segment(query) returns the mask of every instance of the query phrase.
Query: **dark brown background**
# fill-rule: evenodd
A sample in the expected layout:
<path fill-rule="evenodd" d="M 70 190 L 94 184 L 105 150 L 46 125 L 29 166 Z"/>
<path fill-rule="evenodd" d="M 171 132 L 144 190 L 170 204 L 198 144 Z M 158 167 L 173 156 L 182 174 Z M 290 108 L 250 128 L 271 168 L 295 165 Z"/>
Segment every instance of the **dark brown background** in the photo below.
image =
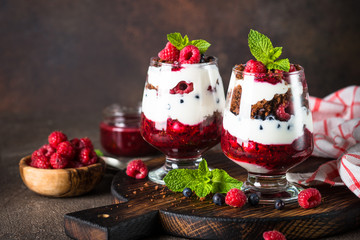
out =
<path fill-rule="evenodd" d="M 247 35 L 251 27 L 271 37 L 275 46 L 284 46 L 283 56 L 304 66 L 311 95 L 322 97 L 342 87 L 359 83 L 360 63 L 360 24 L 358 0 L 283 0 L 279 1 L 251 0 L 242 1 L 228 0 L 181 0 L 125 0 L 118 1 L 82 0 L 0 0 L 0 234 L 0 239 L 67 239 L 63 224 L 65 213 L 111 204 L 110 184 L 114 174 L 108 174 L 94 191 L 86 195 L 74 198 L 60 199 L 42 197 L 28 190 L 20 178 L 18 166 L 20 159 L 46 143 L 47 136 L 54 130 L 61 130 L 71 138 L 89 136 L 96 147 L 101 149 L 98 124 L 101 119 L 101 112 L 104 107 L 115 102 L 126 104 L 135 103 L 141 100 L 149 60 L 166 44 L 165 34 L 176 31 L 188 34 L 192 39 L 203 38 L 212 43 L 208 53 L 218 56 L 220 69 L 226 88 L 233 64 L 246 62 L 250 57 L 247 41 Z M 359 239 L 360 232 L 356 231 L 326 239 Z M 166 237 L 160 239 L 178 239 Z"/>
<path fill-rule="evenodd" d="M 305 69 L 311 95 L 323 97 L 339 88 L 358 83 L 360 59 L 360 22 L 358 1 L 305 0 L 301 1 L 219 1 L 213 0 L 201 1 L 179 0 L 175 1 L 147 0 L 98 1 L 92 0 L 75 1 L 67 0 L 45 1 L 6 1 L 0 1 L 0 112 L 5 113 L 46 114 L 66 114 L 76 112 L 93 113 L 95 117 L 101 118 L 100 113 L 105 106 L 115 102 L 130 104 L 140 101 L 142 94 L 149 58 L 156 55 L 166 43 L 166 34 L 175 31 L 188 34 L 191 39 L 204 38 L 213 44 L 207 53 L 218 56 L 220 71 L 227 88 L 232 66 L 237 63 L 244 63 L 251 57 L 247 44 L 247 35 L 251 27 L 269 36 L 276 46 L 283 46 L 283 57 L 288 57 L 292 62 L 302 64 Z"/>

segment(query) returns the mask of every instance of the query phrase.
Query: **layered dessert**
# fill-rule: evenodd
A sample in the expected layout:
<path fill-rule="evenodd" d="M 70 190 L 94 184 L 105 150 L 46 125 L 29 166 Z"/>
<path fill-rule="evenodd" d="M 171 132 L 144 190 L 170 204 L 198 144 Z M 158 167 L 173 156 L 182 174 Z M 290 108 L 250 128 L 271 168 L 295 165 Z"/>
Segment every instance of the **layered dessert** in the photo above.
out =
<path fill-rule="evenodd" d="M 217 67 L 217 59 L 211 56 L 206 56 L 204 50 L 200 45 L 196 46 L 197 41 L 186 42 L 187 35 L 183 38 L 185 46 L 175 46 L 170 42 L 172 38 L 168 36 L 169 41 L 164 49 L 158 54 L 159 56 L 151 59 L 144 91 L 142 105 L 141 133 L 145 140 L 160 150 L 169 158 L 179 159 L 199 157 L 203 152 L 217 144 L 220 140 L 222 120 L 222 113 L 225 102 L 222 80 Z"/>
<path fill-rule="evenodd" d="M 224 114 L 221 145 L 223 152 L 232 160 L 252 173 L 268 175 L 285 174 L 287 170 L 301 162 L 311 155 L 313 148 L 313 138 L 312 134 L 313 128 L 311 111 L 309 109 L 307 86 L 302 66 L 287 63 L 277 69 L 270 68 L 276 64 L 266 66 L 263 62 L 256 60 L 250 60 L 245 64 L 236 65 L 233 69 Z"/>

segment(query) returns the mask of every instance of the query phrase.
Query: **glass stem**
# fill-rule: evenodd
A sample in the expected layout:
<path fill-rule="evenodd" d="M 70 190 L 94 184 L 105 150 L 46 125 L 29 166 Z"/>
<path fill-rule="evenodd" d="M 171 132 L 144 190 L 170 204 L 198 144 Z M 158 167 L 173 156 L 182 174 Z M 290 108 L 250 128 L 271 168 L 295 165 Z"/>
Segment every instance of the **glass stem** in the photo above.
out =
<path fill-rule="evenodd" d="M 148 175 L 149 179 L 154 182 L 158 184 L 165 184 L 163 180 L 163 179 L 167 174 L 170 171 L 174 169 L 184 169 L 182 168 L 191 169 L 197 169 L 202 159 L 202 157 L 193 158 L 185 159 L 177 159 L 169 158 L 167 157 L 164 165 L 160 168 L 150 171 Z"/>
<path fill-rule="evenodd" d="M 266 191 L 270 192 L 282 190 L 287 188 L 289 183 L 288 182 L 285 174 L 281 175 L 269 175 L 271 176 L 263 175 L 258 175 L 250 173 L 249 172 L 246 184 L 250 187 L 254 189 L 261 189 L 262 192 Z"/>

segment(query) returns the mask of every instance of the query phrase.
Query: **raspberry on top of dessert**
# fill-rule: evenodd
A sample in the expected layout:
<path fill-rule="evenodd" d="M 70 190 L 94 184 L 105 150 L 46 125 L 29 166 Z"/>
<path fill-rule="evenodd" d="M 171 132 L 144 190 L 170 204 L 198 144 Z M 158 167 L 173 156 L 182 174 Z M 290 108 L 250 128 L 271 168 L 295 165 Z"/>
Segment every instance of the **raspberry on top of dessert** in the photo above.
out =
<path fill-rule="evenodd" d="M 157 57 L 151 59 L 147 75 L 147 80 L 143 97 L 142 110 L 145 116 L 152 121 L 165 123 L 168 118 L 175 119 L 184 124 L 190 125 L 194 125 L 204 121 L 207 117 L 211 116 L 216 112 L 222 113 L 225 102 L 222 80 L 218 70 L 216 57 L 205 55 L 208 48 L 211 44 L 204 40 L 199 39 L 190 41 L 186 34 L 183 38 L 180 33 L 172 33 L 167 35 L 168 41 L 164 49 L 159 52 Z"/>
<path fill-rule="evenodd" d="M 147 74 L 142 104 L 142 134 L 144 139 L 162 151 L 174 157 L 191 157 L 198 156 L 205 150 L 217 144 L 220 140 L 223 108 L 225 104 L 225 98 L 222 81 L 218 68 L 216 58 L 205 54 L 210 45 L 207 41 L 199 39 L 190 41 L 187 35 L 183 36 L 179 33 L 172 33 L 167 35 L 167 42 L 165 48 L 158 53 L 158 57 L 151 58 L 150 65 Z"/>

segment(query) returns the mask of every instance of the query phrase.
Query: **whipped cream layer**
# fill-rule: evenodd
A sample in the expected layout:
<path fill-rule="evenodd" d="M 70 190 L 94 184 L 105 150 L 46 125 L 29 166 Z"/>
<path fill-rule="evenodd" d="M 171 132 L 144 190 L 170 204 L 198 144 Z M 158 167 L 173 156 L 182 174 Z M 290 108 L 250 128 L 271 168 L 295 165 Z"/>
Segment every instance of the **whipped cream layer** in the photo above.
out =
<path fill-rule="evenodd" d="M 236 137 L 240 141 L 254 141 L 258 143 L 269 145 L 270 144 L 290 144 L 296 139 L 300 137 L 304 134 L 303 130 L 304 126 L 311 132 L 313 131 L 313 127 L 311 111 L 305 107 L 301 105 L 301 98 L 300 96 L 303 92 L 303 87 L 300 81 L 291 79 L 291 84 L 287 84 L 284 80 L 280 83 L 274 85 L 266 82 L 260 82 L 254 81 L 254 77 L 250 75 L 245 75 L 243 80 L 236 79 L 235 73 L 232 73 L 229 89 L 234 89 L 237 85 L 241 85 L 242 91 L 240 106 L 240 110 L 238 115 L 233 114 L 230 110 L 231 99 L 228 98 L 226 110 L 224 111 L 223 124 L 224 129 L 228 131 L 231 135 Z M 280 121 L 270 117 L 264 120 L 258 119 L 251 119 L 251 106 L 259 101 L 264 99 L 268 101 L 272 100 L 275 94 L 284 94 L 290 89 L 293 95 L 294 115 L 292 115 L 288 121 Z"/>
<path fill-rule="evenodd" d="M 222 113 L 225 103 L 225 98 L 222 80 L 217 67 L 215 64 L 203 63 L 205 64 L 184 64 L 180 70 L 172 71 L 172 66 L 169 64 L 164 64 L 160 67 L 150 66 L 148 70 L 147 83 L 153 85 L 156 89 L 151 89 L 145 88 L 143 96 L 142 107 L 142 111 L 147 118 L 155 122 L 166 122 L 167 118 L 176 119 L 184 124 L 193 125 L 200 123 L 208 116 L 212 115 L 217 111 Z M 174 88 L 181 81 L 188 83 L 193 83 L 193 92 L 181 94 L 180 93 L 170 94 L 170 90 Z"/>

